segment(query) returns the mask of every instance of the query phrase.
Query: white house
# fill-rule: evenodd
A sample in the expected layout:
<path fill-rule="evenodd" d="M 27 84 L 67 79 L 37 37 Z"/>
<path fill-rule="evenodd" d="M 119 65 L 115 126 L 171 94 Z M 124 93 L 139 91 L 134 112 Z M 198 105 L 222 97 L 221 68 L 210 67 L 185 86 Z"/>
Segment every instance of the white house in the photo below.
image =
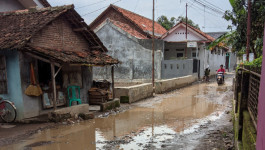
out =
<path fill-rule="evenodd" d="M 198 76 L 201 77 L 204 75 L 204 70 L 209 66 L 211 70 L 211 74 L 214 74 L 222 63 L 227 69 L 234 64 L 229 64 L 230 58 L 231 53 L 228 53 L 228 48 L 222 47 L 217 47 L 212 50 L 208 50 L 207 47 L 211 42 L 215 40 L 214 38 L 207 34 L 189 25 L 187 27 L 187 39 L 186 36 L 186 25 L 184 22 L 180 22 L 171 29 L 160 38 L 164 40 L 164 59 L 162 62 L 162 78 L 170 78 L 178 76 L 182 76 L 187 74 L 191 74 L 191 72 L 186 72 L 192 70 L 192 73 L 198 73 Z"/>

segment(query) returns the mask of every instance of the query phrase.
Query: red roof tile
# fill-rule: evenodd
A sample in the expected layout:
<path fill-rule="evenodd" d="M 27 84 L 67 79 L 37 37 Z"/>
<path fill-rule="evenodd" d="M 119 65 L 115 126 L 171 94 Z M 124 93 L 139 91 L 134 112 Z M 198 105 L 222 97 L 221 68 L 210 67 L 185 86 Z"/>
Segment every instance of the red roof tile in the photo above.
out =
<path fill-rule="evenodd" d="M 111 5 L 89 25 L 95 29 L 103 22 L 105 21 L 101 20 L 101 19 L 107 16 L 108 19 L 116 26 L 120 28 L 126 32 L 137 38 L 144 39 L 150 39 L 152 36 L 152 24 L 153 24 L 152 20 L 135 13 L 119 7 L 111 4 Z M 167 32 L 161 25 L 156 22 L 155 22 L 154 26 L 155 32 L 155 37 L 157 38 Z M 109 14 L 111 13 L 117 13 L 121 15 L 124 19 L 128 21 L 128 22 L 121 21 L 121 20 Z"/>
<path fill-rule="evenodd" d="M 116 64 L 120 62 L 116 59 L 114 59 L 110 56 L 105 53 L 107 52 L 103 52 L 99 50 L 87 51 L 66 51 L 62 49 L 52 49 L 33 46 L 28 45 L 24 47 L 24 50 L 31 53 L 41 56 L 46 57 L 60 63 L 80 64 L 100 65 L 103 65 Z"/>
<path fill-rule="evenodd" d="M 107 51 L 106 47 L 105 47 L 97 36 L 84 21 L 78 13 L 74 9 L 74 5 L 69 5 L 67 6 L 55 7 L 51 7 L 39 9 L 29 9 L 10 12 L 6 12 L 0 13 L 0 49 L 18 49 L 22 51 L 25 50 L 25 46 L 31 52 L 38 52 L 42 55 L 47 55 L 48 57 L 52 57 L 56 60 L 64 62 L 88 63 L 91 64 L 100 65 L 118 63 L 118 61 L 105 54 Z M 89 44 L 88 49 L 92 49 L 90 51 L 76 52 L 72 52 L 60 50 L 53 50 L 35 47 L 28 47 L 29 41 L 35 34 L 61 15 L 64 15 L 72 25 L 75 29 L 86 29 L 79 32 L 84 36 Z M 34 50 L 32 49 L 37 48 Z"/>
<path fill-rule="evenodd" d="M 143 30 L 145 32 L 151 35 L 152 34 L 153 26 L 153 22 L 152 20 L 140 15 L 135 13 L 119 7 L 114 5 L 110 5 L 114 8 L 121 13 L 130 20 Z M 155 34 L 158 36 L 160 36 L 167 32 L 167 30 L 160 25 L 156 21 L 154 25 Z"/>

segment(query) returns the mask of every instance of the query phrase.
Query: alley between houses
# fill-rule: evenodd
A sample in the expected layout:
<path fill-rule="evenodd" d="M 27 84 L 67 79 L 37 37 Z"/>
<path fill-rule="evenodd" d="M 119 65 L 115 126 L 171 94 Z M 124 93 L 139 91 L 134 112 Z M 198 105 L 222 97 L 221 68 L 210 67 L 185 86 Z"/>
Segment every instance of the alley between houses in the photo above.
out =
<path fill-rule="evenodd" d="M 121 112 L 112 111 L 98 115 L 95 119 L 71 125 L 58 125 L 57 127 L 44 130 L 40 130 L 34 134 L 22 140 L 14 141 L 12 145 L 5 145 L 0 148 L 4 150 L 19 149 L 62 149 L 66 150 L 79 149 L 90 149 L 88 150 L 98 149 L 163 149 L 232 149 L 233 145 L 232 125 L 230 112 L 232 109 L 231 99 L 233 94 L 232 90 L 232 74 L 227 75 L 226 83 L 222 86 L 218 86 L 213 78 L 211 83 L 197 82 L 190 86 L 164 94 L 159 95 L 130 105 L 125 105 L 120 108 L 125 110 Z"/>

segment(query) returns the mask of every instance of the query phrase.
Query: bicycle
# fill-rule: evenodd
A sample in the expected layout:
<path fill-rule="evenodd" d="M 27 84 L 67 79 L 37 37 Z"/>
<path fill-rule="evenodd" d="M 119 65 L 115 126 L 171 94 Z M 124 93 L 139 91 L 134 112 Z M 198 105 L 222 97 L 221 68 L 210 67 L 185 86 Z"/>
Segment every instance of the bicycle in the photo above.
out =
<path fill-rule="evenodd" d="M 0 97 L 0 116 L 2 120 L 8 123 L 13 122 L 15 121 L 17 114 L 16 108 L 13 102 L 9 102 L 11 101 L 5 99 L 4 101 L 4 99 Z"/>

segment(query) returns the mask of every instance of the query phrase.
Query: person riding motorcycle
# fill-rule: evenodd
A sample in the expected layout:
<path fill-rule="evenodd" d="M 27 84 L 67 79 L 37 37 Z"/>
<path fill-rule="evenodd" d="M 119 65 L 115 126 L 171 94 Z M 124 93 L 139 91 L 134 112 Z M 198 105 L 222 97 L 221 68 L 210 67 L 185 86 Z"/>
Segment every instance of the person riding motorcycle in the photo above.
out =
<path fill-rule="evenodd" d="M 224 70 L 223 65 L 220 65 L 220 67 L 217 71 L 216 74 L 220 73 L 218 72 L 223 73 L 223 82 L 224 80 L 225 68 Z"/>

